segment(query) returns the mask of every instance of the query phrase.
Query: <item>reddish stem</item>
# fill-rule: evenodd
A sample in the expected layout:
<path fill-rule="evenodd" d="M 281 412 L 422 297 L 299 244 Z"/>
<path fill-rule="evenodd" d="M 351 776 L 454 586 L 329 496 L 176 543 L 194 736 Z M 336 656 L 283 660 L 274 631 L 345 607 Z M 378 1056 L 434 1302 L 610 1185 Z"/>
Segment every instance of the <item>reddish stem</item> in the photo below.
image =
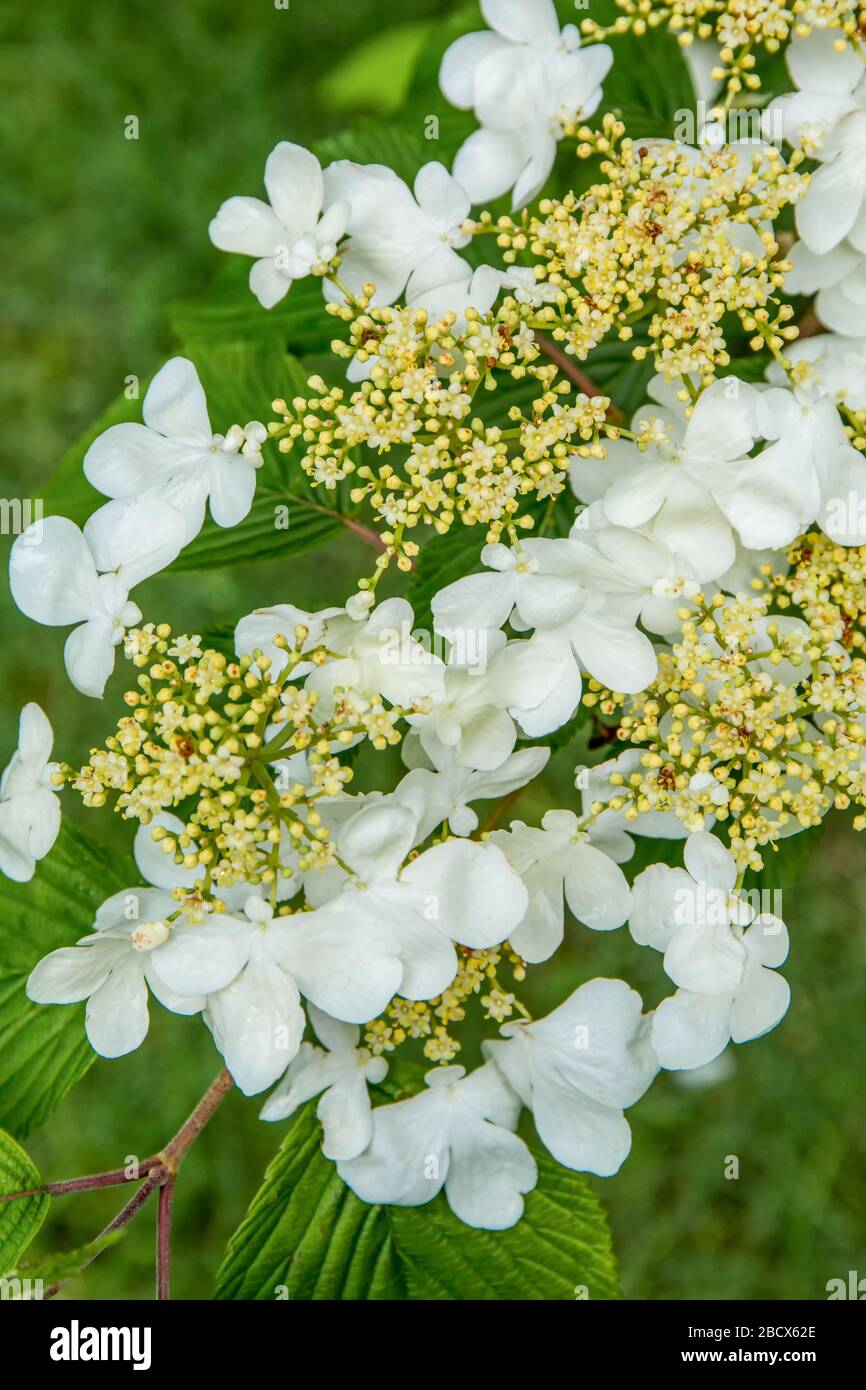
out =
<path fill-rule="evenodd" d="M 534 336 L 536 345 L 583 393 L 590 397 L 597 397 L 603 394 L 590 378 L 577 367 L 575 360 L 540 333 L 535 332 Z M 612 402 L 607 411 L 607 418 L 613 423 L 621 423 L 624 419 L 623 413 Z"/>
<path fill-rule="evenodd" d="M 158 1201 L 157 1230 L 156 1298 L 159 1302 L 170 1299 L 170 1255 L 172 1211 L 176 1179 L 172 1175 L 160 1188 Z"/>

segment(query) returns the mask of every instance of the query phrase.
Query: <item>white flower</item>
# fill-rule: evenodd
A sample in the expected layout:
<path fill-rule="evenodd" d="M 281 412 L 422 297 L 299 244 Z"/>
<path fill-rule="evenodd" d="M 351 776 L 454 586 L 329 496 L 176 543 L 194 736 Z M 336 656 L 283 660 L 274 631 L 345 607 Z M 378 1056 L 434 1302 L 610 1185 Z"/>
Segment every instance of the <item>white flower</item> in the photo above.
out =
<path fill-rule="evenodd" d="M 655 676 L 658 662 L 651 641 L 634 626 L 640 605 L 634 603 L 634 592 L 615 566 L 577 537 L 576 527 L 568 539 L 540 539 L 523 541 L 519 552 L 500 544 L 485 546 L 480 558 L 492 573 L 471 575 L 447 586 L 434 597 L 432 606 L 436 630 L 445 635 L 485 627 L 497 628 L 511 618 L 512 626 L 537 630 L 522 659 L 537 675 L 548 672 L 544 699 L 524 700 L 524 713 L 518 716 L 524 733 L 531 738 L 545 734 L 568 720 L 578 705 L 581 689 L 578 661 L 603 684 L 627 694 L 645 689 Z"/>
<path fill-rule="evenodd" d="M 688 561 L 699 580 L 716 578 L 730 567 L 735 557 L 735 544 L 726 508 L 738 495 L 740 479 L 755 441 L 754 388 L 733 378 L 720 379 L 704 391 L 688 420 L 674 389 L 658 376 L 651 381 L 648 394 L 664 408 L 646 407 L 637 413 L 633 428 L 639 431 L 643 423 L 661 438 L 642 452 L 626 440 L 608 442 L 606 462 L 572 461 L 571 473 L 574 490 L 587 503 L 603 497 L 606 516 L 614 526 L 630 528 L 650 526 L 652 536 Z M 747 543 L 755 547 L 773 544 L 772 540 L 761 540 L 763 511 L 753 518 Z"/>
<path fill-rule="evenodd" d="M 597 550 L 603 563 L 599 563 L 594 588 L 615 598 L 633 622 L 638 619 L 649 631 L 668 637 L 679 636 L 681 628 L 680 609 L 689 606 L 701 587 L 693 566 L 687 557 L 675 554 L 660 538 L 641 530 L 615 526 L 608 524 L 603 504 L 597 501 L 579 514 L 570 532 L 571 539 L 583 540 Z"/>
<path fill-rule="evenodd" d="M 212 432 L 204 391 L 193 363 L 182 356 L 170 359 L 153 378 L 142 405 L 144 424 L 130 422 L 112 426 L 93 442 L 84 457 L 84 472 L 91 484 L 110 498 L 130 498 L 139 495 L 156 495 L 177 509 L 186 523 L 186 542 L 192 540 L 202 528 L 208 501 L 213 519 L 221 526 L 235 526 L 248 515 L 255 491 L 257 468 L 262 465 L 261 446 L 268 434 L 264 426 L 254 420 L 243 428 L 234 424 L 225 436 Z"/>
<path fill-rule="evenodd" d="M 780 118 L 785 138 L 822 164 L 813 174 L 805 197 L 799 201 L 794 212 L 798 233 L 814 253 L 821 254 L 831 250 L 848 237 L 857 249 L 866 252 L 866 79 L 858 47 L 849 44 L 837 49 L 837 30 L 815 30 L 806 37 L 794 36 L 786 51 L 786 62 L 798 91 L 773 100 L 763 116 L 765 131 L 771 139 Z"/>
<path fill-rule="evenodd" d="M 331 616 L 326 612 L 312 617 L 323 619 L 319 641 L 338 657 L 314 668 L 306 681 L 306 688 L 318 692 L 317 716 L 326 720 L 334 709 L 335 693 L 338 687 L 366 696 L 379 695 L 396 706 L 410 706 L 419 701 L 437 697 L 443 691 L 443 662 L 412 635 L 413 611 L 409 603 L 399 597 L 384 601 L 367 614 L 356 619 L 343 610 L 338 610 Z"/>
<path fill-rule="evenodd" d="M 310 613 L 293 605 L 286 604 L 263 608 L 259 608 L 239 621 L 234 632 L 234 646 L 238 656 L 250 655 L 258 649 L 271 660 L 269 672 L 274 679 L 281 675 L 287 662 L 287 652 L 273 643 L 277 636 L 285 637 L 293 649 L 296 644 L 296 630 L 300 627 L 307 629 L 307 635 L 302 644 L 302 650 L 313 650 L 322 643 L 325 622 L 328 618 L 343 616 L 345 611 L 337 607 Z M 294 667 L 293 676 L 299 680 L 312 669 L 312 663 L 300 662 Z"/>
<path fill-rule="evenodd" d="M 679 988 L 657 1008 L 653 1019 L 652 1044 L 662 1066 L 671 1069 L 699 1067 L 713 1060 L 732 1041 L 741 1043 L 762 1035 L 777 1025 L 789 1006 L 791 992 L 785 980 L 774 971 L 787 958 L 789 943 L 785 923 L 771 914 L 757 915 L 748 900 L 735 891 L 737 872 L 734 859 L 717 838 L 703 831 L 691 835 L 684 846 L 685 870 L 657 864 L 638 875 L 633 886 L 630 928 L 634 940 L 663 952 L 665 971 Z"/>
<path fill-rule="evenodd" d="M 364 1202 L 411 1206 L 423 1205 L 444 1189 L 450 1208 L 461 1221 L 473 1227 L 498 1230 L 514 1226 L 524 1211 L 523 1195 L 533 1189 L 537 1180 L 536 1164 L 524 1142 L 514 1132 L 521 1105 L 496 1068 L 485 1064 L 467 1077 L 462 1066 L 441 1067 L 426 1073 L 427 1090 L 411 1098 L 373 1110 L 373 1137 L 369 1148 L 357 1158 L 337 1164 L 339 1175 Z"/>
<path fill-rule="evenodd" d="M 0 872 L 19 882 L 29 881 L 34 875 L 36 862 L 47 855 L 56 841 L 61 822 L 60 802 L 51 781 L 58 764 L 50 761 L 53 741 L 53 729 L 45 714 L 37 704 L 29 703 L 21 710 L 18 746 L 0 780 Z"/>
<path fill-rule="evenodd" d="M 440 163 L 432 162 L 422 167 L 415 179 L 414 194 L 393 170 L 381 165 L 362 165 L 349 161 L 337 161 L 324 171 L 326 201 L 349 204 L 348 230 L 350 239 L 341 252 L 340 278 L 353 292 L 360 292 L 366 283 L 376 285 L 375 304 L 388 305 L 405 293 L 407 303 L 416 303 L 421 295 L 454 282 L 466 283 L 472 275 L 471 267 L 455 252 L 469 243 L 470 236 L 462 230 L 472 205 L 465 191 Z M 324 287 L 327 298 L 334 300 L 343 297 L 337 287 L 326 281 Z"/>
<path fill-rule="evenodd" d="M 208 962 L 212 941 L 208 920 L 203 924 L 170 926 L 167 919 L 178 914 L 178 905 L 168 893 L 153 889 L 129 888 L 113 895 L 97 911 L 93 934 L 81 939 L 75 946 L 58 949 L 41 959 L 27 981 L 27 997 L 40 1004 L 67 1004 L 88 1000 L 85 1024 L 87 1036 L 96 1053 L 111 1059 L 126 1054 L 140 1046 L 149 1030 L 148 987 L 166 1008 L 180 1014 L 194 1014 L 204 1007 L 204 993 L 172 990 L 159 971 L 160 956 L 170 935 L 185 942 L 188 949 L 199 954 L 211 980 L 221 981 L 220 962 Z"/>
<path fill-rule="evenodd" d="M 262 1120 L 275 1121 L 287 1118 L 313 1097 L 322 1093 L 316 1113 L 324 1128 L 323 1153 L 332 1160 L 346 1160 L 354 1158 L 368 1147 L 373 1135 L 373 1116 L 367 1086 L 383 1081 L 389 1070 L 385 1058 L 372 1056 L 366 1048 L 359 1047 L 360 1033 L 359 1028 L 337 1021 L 311 1006 L 308 1011 L 311 1024 L 324 1049 L 305 1043 L 260 1112 Z"/>
<path fill-rule="evenodd" d="M 498 830 L 490 836 L 520 875 L 529 894 L 529 908 L 523 920 L 509 935 L 510 944 L 527 962 L 536 963 L 550 958 L 564 939 L 564 899 L 573 915 L 590 928 L 607 931 L 621 926 L 629 915 L 629 887 L 620 867 L 599 848 L 595 846 L 573 812 L 566 810 L 550 810 L 543 816 L 540 830 L 515 821 L 507 832 Z"/>
<path fill-rule="evenodd" d="M 264 178 L 269 204 L 255 197 L 233 197 L 223 203 L 209 227 L 210 240 L 221 250 L 256 257 L 249 276 L 250 288 L 264 308 L 270 309 L 285 296 L 294 280 L 324 271 L 337 254 L 337 244 L 345 233 L 349 210 L 347 204 L 331 199 L 327 212 L 322 213 L 324 198 L 323 174 L 318 160 L 305 148 L 283 141 L 276 146 L 266 161 Z"/>
<path fill-rule="evenodd" d="M 785 291 L 791 294 L 817 294 L 814 307 L 816 315 L 827 328 L 839 334 L 855 337 L 862 333 L 866 317 L 866 254 L 845 240 L 821 256 L 811 251 L 804 241 L 798 241 L 787 254 L 793 268 L 786 278 Z"/>
<path fill-rule="evenodd" d="M 774 441 L 747 463 L 729 509 L 729 516 L 747 542 L 755 536 L 754 518 L 759 515 L 762 543 L 776 548 L 788 545 L 816 519 L 830 537 L 842 544 L 862 544 L 863 534 L 849 522 L 847 504 L 849 493 L 866 501 L 866 460 L 849 442 L 835 403 L 813 386 L 797 386 L 790 390 L 778 388 L 758 392 L 756 407 L 757 428 L 765 439 Z"/>
<path fill-rule="evenodd" d="M 185 542 L 184 518 L 174 508 L 154 496 L 107 503 L 91 516 L 82 531 L 70 520 L 55 515 L 27 529 L 14 543 L 10 558 L 10 586 L 15 603 L 29 618 L 48 626 L 76 625 L 66 642 L 64 652 L 66 668 L 72 682 L 82 693 L 100 698 L 114 665 L 115 648 L 122 640 L 126 629 L 141 622 L 141 610 L 129 600 L 129 589 L 173 562 Z"/>
<path fill-rule="evenodd" d="M 411 735 L 403 744 L 404 758 L 419 757 L 417 765 L 413 766 L 394 791 L 394 799 L 410 808 L 417 817 L 419 841 L 424 839 L 445 820 L 451 832 L 458 836 L 469 836 L 478 826 L 478 815 L 470 807 L 469 802 L 503 797 L 523 786 L 537 776 L 549 760 L 551 750 L 544 748 L 526 748 L 513 752 L 494 770 L 482 771 L 461 765 L 453 747 L 448 747 L 431 735 L 422 746 L 417 736 Z"/>
<path fill-rule="evenodd" d="M 601 101 L 601 84 L 613 61 L 613 52 L 604 44 L 581 50 L 579 32 L 573 24 L 560 28 L 552 0 L 482 0 L 482 15 L 493 31 L 474 32 L 458 39 L 445 53 L 439 78 L 443 93 L 456 108 L 473 109 L 482 128 L 467 139 L 455 159 L 454 174 L 478 204 L 488 202 L 513 188 L 513 208 L 522 207 L 534 198 L 551 173 L 564 121 L 587 119 Z"/>
<path fill-rule="evenodd" d="M 609 1176 L 617 1172 L 631 1148 L 631 1132 L 622 1112 L 644 1094 L 659 1069 L 649 1043 L 649 1019 L 642 1016 L 641 997 L 620 980 L 596 979 L 584 984 L 547 1017 L 531 1023 L 507 1022 L 500 1030 L 506 1041 L 484 1042 L 483 1053 L 499 1067 L 524 1104 L 532 1110 L 539 1138 L 556 1160 L 569 1168 Z"/>
<path fill-rule="evenodd" d="M 569 659 L 567 648 L 543 650 L 525 641 L 507 642 L 502 632 L 485 633 L 486 663 L 483 668 L 468 662 L 464 665 L 448 664 L 444 671 L 444 687 L 433 699 L 431 712 L 411 717 L 409 722 L 418 728 L 422 745 L 434 757 L 437 745 L 455 749 L 456 762 L 463 767 L 491 772 L 499 769 L 513 751 L 518 733 L 518 722 L 526 734 L 536 735 L 550 731 L 572 714 L 579 698 L 579 683 L 564 712 L 558 709 L 550 723 L 545 708 L 552 692 L 558 689 Z"/>
<path fill-rule="evenodd" d="M 365 1017 L 374 1018 L 396 992 L 411 1000 L 430 999 L 442 993 L 454 979 L 458 964 L 453 942 L 481 950 L 502 942 L 526 912 L 527 894 L 519 878 L 496 845 L 453 839 L 437 844 L 403 866 L 418 837 L 418 823 L 412 811 L 392 800 L 382 799 L 362 807 L 342 825 L 337 836 L 337 858 L 352 872 L 341 879 L 326 874 L 317 895 L 315 882 L 307 881 L 307 899 L 320 906 L 302 918 L 307 931 L 329 932 L 334 941 L 359 942 L 372 932 L 384 938 L 389 947 L 387 999 Z M 362 1022 L 328 1003 L 315 996 L 312 1001 L 334 1016 Z M 378 993 L 378 982 L 372 961 L 360 967 Z"/>
<path fill-rule="evenodd" d="M 822 394 L 845 404 L 853 411 L 866 410 L 866 336 L 855 338 L 843 337 L 834 333 L 826 333 L 798 340 L 785 346 L 785 355 L 791 362 L 798 363 L 807 362 L 811 364 L 810 383 Z M 787 376 L 781 365 L 773 361 L 767 369 L 767 379 L 778 385 L 787 385 Z"/>

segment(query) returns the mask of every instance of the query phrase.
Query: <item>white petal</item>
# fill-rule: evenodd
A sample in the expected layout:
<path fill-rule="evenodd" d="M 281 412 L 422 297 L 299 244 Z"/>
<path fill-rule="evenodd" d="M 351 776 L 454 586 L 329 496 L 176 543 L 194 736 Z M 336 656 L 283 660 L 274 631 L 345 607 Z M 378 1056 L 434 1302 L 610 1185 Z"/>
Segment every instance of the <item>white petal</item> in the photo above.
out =
<path fill-rule="evenodd" d="M 665 951 L 675 933 L 683 924 L 684 908 L 690 920 L 695 916 L 691 905 L 696 897 L 695 884 L 685 870 L 656 863 L 637 876 L 632 887 L 632 893 L 629 926 L 632 937 L 639 945 L 648 945 L 660 951 Z"/>
<path fill-rule="evenodd" d="M 116 572 L 127 590 L 170 565 L 182 549 L 187 537 L 185 520 L 177 510 L 156 496 L 140 496 L 127 499 L 119 499 L 108 502 L 91 515 L 84 528 L 84 535 L 100 572 Z"/>
<path fill-rule="evenodd" d="M 242 456 L 227 455 L 217 459 L 212 471 L 209 498 L 210 512 L 215 522 L 222 527 L 231 527 L 237 525 L 249 514 L 256 488 L 256 468 Z"/>
<path fill-rule="evenodd" d="M 17 538 L 12 547 L 9 572 L 11 592 L 16 604 L 25 615 L 42 624 L 63 626 L 87 619 L 98 606 L 97 574 L 92 555 L 82 533 L 74 523 L 63 517 L 51 516 L 40 523 L 42 533 L 30 528 Z"/>
<path fill-rule="evenodd" d="M 142 416 L 147 426 L 170 438 L 190 443 L 209 444 L 212 436 L 205 395 L 194 364 L 188 358 L 174 357 L 165 363 L 153 378 L 143 401 Z"/>
<path fill-rule="evenodd" d="M 372 1204 L 421 1205 L 432 1199 L 442 1188 L 448 1175 L 449 1161 L 447 1110 L 442 1098 L 432 1090 L 395 1104 L 378 1107 L 373 1113 L 373 1138 L 368 1150 L 351 1161 L 338 1163 L 338 1174 L 362 1200 Z"/>
<path fill-rule="evenodd" d="M 574 1089 L 553 1070 L 537 1077 L 533 1086 L 533 1113 L 539 1137 L 550 1153 L 564 1166 L 577 1171 L 589 1171 L 604 1176 L 611 1176 L 618 1171 L 630 1151 L 631 1131 L 622 1111 L 598 1103 Z"/>
<path fill-rule="evenodd" d="M 311 152 L 298 145 L 281 141 L 267 158 L 264 180 L 271 204 L 285 229 L 290 243 L 315 227 L 323 202 L 323 178 L 320 163 Z"/>
<path fill-rule="evenodd" d="M 107 942 L 85 947 L 81 946 L 62 948 L 47 955 L 34 968 L 27 981 L 27 997 L 39 1004 L 65 1004 L 79 1002 L 87 997 L 104 982 L 113 967 L 126 952 L 122 943 Z"/>
<path fill-rule="evenodd" d="M 169 939 L 150 954 L 149 965 L 151 970 L 174 994 L 182 995 L 214 994 L 231 983 L 249 959 L 251 925 L 221 914 L 208 917 L 201 924 L 181 923 L 175 926 Z"/>
<path fill-rule="evenodd" d="M 777 1025 L 789 1007 L 791 992 L 787 981 L 775 971 L 749 963 L 730 1010 L 730 1028 L 732 1040 L 739 1043 L 760 1037 Z"/>
<path fill-rule="evenodd" d="M 304 1018 L 297 989 L 292 979 L 273 963 L 256 961 L 250 963 L 230 986 L 209 998 L 205 1018 L 213 1032 L 216 1043 L 236 1084 L 248 1096 L 265 1089 L 280 1077 L 298 1050 L 304 1027 Z"/>
<path fill-rule="evenodd" d="M 481 10 L 484 18 L 489 27 L 515 43 L 539 46 L 552 46 L 560 40 L 560 29 L 553 0 L 481 0 Z"/>
<path fill-rule="evenodd" d="M 527 163 L 522 140 L 517 132 L 493 130 L 483 127 L 469 136 L 458 151 L 453 164 L 454 176 L 467 191 L 475 204 L 485 204 L 496 199 L 513 187 Z"/>
<path fill-rule="evenodd" d="M 630 896 L 628 885 L 622 870 L 598 849 L 589 844 L 582 844 L 574 848 L 565 878 L 565 897 L 571 912 L 588 927 L 597 930 L 611 930 L 622 926 L 629 914 Z"/>
<path fill-rule="evenodd" d="M 726 895 L 732 891 L 735 885 L 737 876 L 736 864 L 731 854 L 717 837 L 706 832 L 700 831 L 689 835 L 684 848 L 684 861 L 686 869 L 695 881 L 719 890 Z"/>
<path fill-rule="evenodd" d="M 466 34 L 457 39 L 445 52 L 439 74 L 440 87 L 449 104 L 461 109 L 470 109 L 474 104 L 474 82 L 476 69 L 481 61 L 499 48 L 501 41 L 498 35 L 485 31 Z"/>
<path fill-rule="evenodd" d="M 125 1055 L 140 1046 L 146 1036 L 149 1024 L 148 1005 L 148 993 L 139 961 L 133 958 L 134 954 L 131 947 L 126 959 L 115 967 L 107 979 L 91 995 L 87 1004 L 85 1025 L 88 1038 L 94 1050 L 102 1056 L 112 1058 Z"/>
<path fill-rule="evenodd" d="M 339 834 L 338 847 L 340 858 L 367 884 L 393 879 L 414 844 L 416 827 L 415 817 L 407 807 L 395 802 L 381 802 L 364 807 L 345 822 Z"/>
<path fill-rule="evenodd" d="M 634 693 L 646 689 L 654 679 L 657 671 L 656 653 L 649 639 L 635 628 L 620 627 L 588 614 L 581 614 L 567 627 L 574 649 L 589 673 L 608 687 L 621 693 Z"/>
<path fill-rule="evenodd" d="M 105 685 L 114 668 L 115 654 L 112 622 L 106 617 L 97 617 L 74 629 L 69 635 L 64 646 L 64 658 L 67 672 L 72 683 L 81 693 L 96 698 L 102 698 Z"/>
<path fill-rule="evenodd" d="M 431 905 L 429 920 L 448 937 L 474 949 L 484 949 L 504 940 L 523 918 L 529 901 L 525 887 L 497 846 L 452 839 L 425 851 L 404 870 L 400 879 Z"/>
<path fill-rule="evenodd" d="M 292 285 L 292 280 L 278 268 L 273 258 L 263 258 L 256 261 L 250 269 L 248 280 L 250 289 L 264 309 L 270 309 L 283 299 Z"/>
<path fill-rule="evenodd" d="M 690 1069 L 706 1065 L 722 1052 L 730 1040 L 730 1016 L 732 999 L 730 995 L 701 995 L 681 989 L 661 1003 L 654 1013 L 652 1031 L 652 1044 L 661 1065 L 667 1069 Z"/>
<path fill-rule="evenodd" d="M 451 1158 L 445 1188 L 448 1203 L 456 1216 L 470 1227 L 503 1231 L 517 1223 L 524 1211 L 523 1195 L 535 1187 L 538 1175 L 535 1161 L 523 1140 L 516 1135 L 485 1120 L 463 1124 L 452 1132 Z"/>
<path fill-rule="evenodd" d="M 209 236 L 214 245 L 223 251 L 239 253 L 257 257 L 269 257 L 273 255 L 275 247 L 286 239 L 286 232 L 272 208 L 262 200 L 252 197 L 232 197 L 223 203 L 209 226 Z"/>

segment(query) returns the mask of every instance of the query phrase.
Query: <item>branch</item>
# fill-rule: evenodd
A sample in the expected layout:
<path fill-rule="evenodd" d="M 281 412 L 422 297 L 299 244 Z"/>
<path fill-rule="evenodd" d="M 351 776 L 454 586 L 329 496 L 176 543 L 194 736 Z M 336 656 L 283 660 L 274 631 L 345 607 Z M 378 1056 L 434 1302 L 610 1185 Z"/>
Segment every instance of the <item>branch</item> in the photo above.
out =
<path fill-rule="evenodd" d="M 37 1195 L 60 1195 L 118 1185 L 146 1176 L 139 1189 L 94 1240 L 94 1245 L 128 1225 L 154 1193 L 158 1190 L 156 1297 L 161 1300 L 169 1298 L 171 1218 L 177 1172 L 186 1154 L 233 1086 L 233 1079 L 224 1067 L 179 1130 L 160 1153 L 143 1161 L 134 1177 L 130 1177 L 125 1169 L 48 1184 L 33 1190 L 3 1195 L 0 1201 L 10 1201 Z M 45 1291 L 43 1297 L 53 1298 L 67 1280 L 63 1279 Z M 80 1274 L 102 1251 L 98 1247 L 75 1272 Z"/>
<path fill-rule="evenodd" d="M 176 1179 L 172 1175 L 160 1188 L 158 1201 L 157 1230 L 156 1297 L 158 1301 L 168 1300 L 170 1296 L 170 1251 L 172 1210 Z"/>

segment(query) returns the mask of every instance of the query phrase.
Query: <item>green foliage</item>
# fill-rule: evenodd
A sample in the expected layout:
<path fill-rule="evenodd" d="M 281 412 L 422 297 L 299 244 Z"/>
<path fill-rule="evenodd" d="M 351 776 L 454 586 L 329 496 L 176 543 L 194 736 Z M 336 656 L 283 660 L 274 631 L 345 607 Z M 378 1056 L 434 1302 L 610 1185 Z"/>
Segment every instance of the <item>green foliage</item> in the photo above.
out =
<path fill-rule="evenodd" d="M 47 1288 L 64 1282 L 82 1273 L 96 1257 L 123 1239 L 127 1233 L 127 1229 L 123 1228 L 100 1237 L 77 1249 L 43 1255 L 16 1265 L 15 1273 L 20 1279 L 39 1280 Z"/>
<path fill-rule="evenodd" d="M 493 1232 L 469 1228 L 453 1216 L 442 1194 L 422 1208 L 376 1207 L 361 1203 L 339 1178 L 335 1165 L 322 1155 L 314 1105 L 309 1106 L 294 1120 L 243 1222 L 230 1241 L 217 1281 L 216 1297 L 229 1299 L 426 1300 L 570 1300 L 580 1296 L 598 1300 L 619 1296 L 610 1238 L 603 1213 L 585 1178 L 555 1165 L 544 1153 L 535 1153 L 539 1169 L 539 1187 L 527 1197 L 524 1218 L 509 1231 Z"/>
<path fill-rule="evenodd" d="M 107 851 L 66 819 L 57 842 L 50 855 L 39 864 L 33 881 L 22 885 L 0 877 L 0 1123 L 19 1137 L 43 1121 L 95 1059 L 83 1029 L 83 1006 L 47 1006 L 30 1003 L 25 994 L 26 979 L 40 957 L 59 947 L 72 945 L 90 930 L 97 907 L 112 893 L 139 881 L 134 864 Z"/>
<path fill-rule="evenodd" d="M 43 1221 L 50 1203 L 49 1195 L 43 1193 L 11 1202 L 0 1202 L 0 1276 L 8 1275 L 13 1271 L 20 1256 L 30 1244 Z M 32 1191 L 41 1186 L 41 1179 L 35 1166 L 20 1145 L 5 1131 L 0 1130 L 0 1196 L 17 1192 Z"/>

